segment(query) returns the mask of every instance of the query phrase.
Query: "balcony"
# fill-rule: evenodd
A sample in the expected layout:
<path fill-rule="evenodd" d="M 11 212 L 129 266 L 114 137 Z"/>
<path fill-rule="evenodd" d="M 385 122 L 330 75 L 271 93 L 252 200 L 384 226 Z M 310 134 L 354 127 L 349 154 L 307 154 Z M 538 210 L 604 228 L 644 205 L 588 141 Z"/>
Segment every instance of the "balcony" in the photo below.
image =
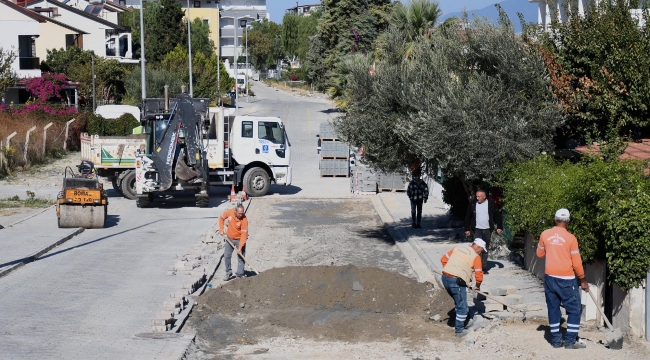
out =
<path fill-rule="evenodd" d="M 40 59 L 37 57 L 19 57 L 19 69 L 22 70 L 39 70 L 40 68 Z"/>

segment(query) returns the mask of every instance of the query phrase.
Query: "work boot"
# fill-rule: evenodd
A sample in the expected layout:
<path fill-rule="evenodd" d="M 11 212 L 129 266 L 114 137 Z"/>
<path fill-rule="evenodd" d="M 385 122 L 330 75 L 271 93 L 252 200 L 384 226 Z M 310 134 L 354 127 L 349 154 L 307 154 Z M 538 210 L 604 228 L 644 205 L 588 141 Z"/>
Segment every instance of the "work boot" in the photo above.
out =
<path fill-rule="evenodd" d="M 456 331 L 455 336 L 461 338 L 466 336 L 466 334 L 467 336 L 469 332 L 468 330 L 464 330 L 461 332 L 457 332 Z"/>
<path fill-rule="evenodd" d="M 229 273 L 225 274 L 223 280 L 225 281 L 229 281 L 231 277 L 231 274 L 227 274 Z"/>
<path fill-rule="evenodd" d="M 416 223 L 412 223 L 412 228 L 417 228 L 417 227 Z"/>
<path fill-rule="evenodd" d="M 561 343 L 556 344 L 552 344 L 552 347 L 555 348 L 560 348 L 564 347 L 564 341 L 559 342 Z"/>
<path fill-rule="evenodd" d="M 245 273 L 244 275 L 236 275 L 236 279 L 241 279 L 246 277 Z"/>
<path fill-rule="evenodd" d="M 576 342 L 570 345 L 565 345 L 565 349 L 582 349 L 586 348 L 586 344 L 580 342 Z"/>

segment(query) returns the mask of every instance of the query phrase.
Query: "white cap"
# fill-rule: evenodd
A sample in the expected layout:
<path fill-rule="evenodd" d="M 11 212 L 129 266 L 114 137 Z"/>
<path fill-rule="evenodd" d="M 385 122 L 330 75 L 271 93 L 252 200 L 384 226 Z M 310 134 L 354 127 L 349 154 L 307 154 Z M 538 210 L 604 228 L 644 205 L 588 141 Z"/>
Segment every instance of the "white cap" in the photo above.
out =
<path fill-rule="evenodd" d="M 486 248 L 486 244 L 484 240 L 479 238 L 476 238 L 473 243 L 474 244 L 478 245 L 480 247 L 485 251 L 487 251 Z"/>
<path fill-rule="evenodd" d="M 569 210 L 565 208 L 560 208 L 562 209 L 557 210 L 555 214 L 555 220 L 558 221 L 568 222 L 570 219 L 570 214 Z"/>

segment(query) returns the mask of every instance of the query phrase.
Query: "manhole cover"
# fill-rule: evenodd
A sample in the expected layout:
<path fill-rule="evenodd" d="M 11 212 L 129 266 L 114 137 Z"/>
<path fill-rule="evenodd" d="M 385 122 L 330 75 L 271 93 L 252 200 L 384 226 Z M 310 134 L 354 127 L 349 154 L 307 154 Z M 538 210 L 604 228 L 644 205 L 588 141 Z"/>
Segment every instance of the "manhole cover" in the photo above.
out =
<path fill-rule="evenodd" d="M 145 339 L 163 339 L 178 338 L 183 337 L 183 335 L 179 333 L 165 333 L 161 332 L 159 333 L 144 333 L 136 334 L 135 337 Z"/>

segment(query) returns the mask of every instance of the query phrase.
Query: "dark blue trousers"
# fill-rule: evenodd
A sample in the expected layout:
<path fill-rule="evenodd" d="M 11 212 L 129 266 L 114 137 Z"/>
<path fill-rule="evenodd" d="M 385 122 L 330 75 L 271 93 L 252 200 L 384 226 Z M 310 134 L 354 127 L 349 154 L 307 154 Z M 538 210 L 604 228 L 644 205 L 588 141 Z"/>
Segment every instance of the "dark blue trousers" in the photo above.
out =
<path fill-rule="evenodd" d="M 580 326 L 581 308 L 580 288 L 577 279 L 562 279 L 545 275 L 545 285 L 544 285 L 548 314 L 550 330 L 552 338 L 551 343 L 555 345 L 562 343 L 562 335 L 560 332 L 560 321 L 561 317 L 560 304 L 565 308 L 567 316 L 567 330 L 564 341 L 566 345 L 571 345 L 576 342 Z"/>
<path fill-rule="evenodd" d="M 455 332 L 458 333 L 462 332 L 464 330 L 464 326 L 469 310 L 467 303 L 467 288 L 459 286 L 456 282 L 456 279 L 445 276 L 442 276 L 443 285 L 449 294 L 454 299 L 456 316 L 455 321 Z"/>

